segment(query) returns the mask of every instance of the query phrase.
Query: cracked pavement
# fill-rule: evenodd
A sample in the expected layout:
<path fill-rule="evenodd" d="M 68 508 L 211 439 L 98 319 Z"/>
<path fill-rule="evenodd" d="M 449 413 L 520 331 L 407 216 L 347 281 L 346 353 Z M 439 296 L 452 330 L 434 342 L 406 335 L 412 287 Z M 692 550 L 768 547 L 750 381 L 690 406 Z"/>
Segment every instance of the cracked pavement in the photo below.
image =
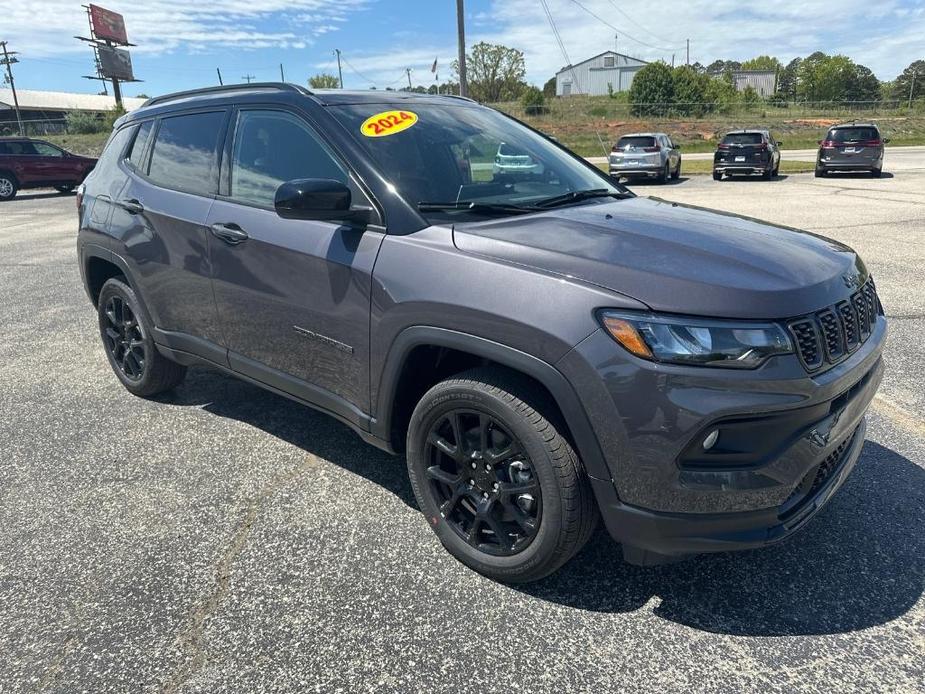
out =
<path fill-rule="evenodd" d="M 923 692 L 925 687 L 925 356 L 920 342 L 925 326 L 925 173 L 910 171 L 877 181 L 857 177 L 723 182 L 697 176 L 674 186 L 637 186 L 638 193 L 747 214 L 831 235 L 858 248 L 875 275 L 891 322 L 886 380 L 872 408 L 864 453 L 849 481 L 812 523 L 789 541 L 764 550 L 701 557 L 679 564 L 642 570 L 622 563 L 618 549 L 603 532 L 565 569 L 538 584 L 516 588 L 493 583 L 462 567 L 443 550 L 415 508 L 403 462 L 367 446 L 341 424 L 296 404 L 210 370 L 194 368 L 176 393 L 150 402 L 129 396 L 108 369 L 76 267 L 74 198 L 39 192 L 0 206 L 0 593 L 0 692 L 440 692 L 473 691 Z"/>

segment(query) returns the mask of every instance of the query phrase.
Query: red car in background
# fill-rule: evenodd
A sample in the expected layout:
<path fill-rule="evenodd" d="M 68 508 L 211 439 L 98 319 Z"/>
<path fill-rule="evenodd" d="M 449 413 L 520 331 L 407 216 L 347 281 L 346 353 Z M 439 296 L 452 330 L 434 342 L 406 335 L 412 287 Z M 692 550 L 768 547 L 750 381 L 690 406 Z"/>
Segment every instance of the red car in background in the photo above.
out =
<path fill-rule="evenodd" d="M 40 188 L 52 187 L 62 193 L 67 193 L 73 190 L 95 166 L 97 159 L 76 155 L 44 141 L 21 137 L 0 137 L 0 201 L 12 199 L 19 189 Z"/>

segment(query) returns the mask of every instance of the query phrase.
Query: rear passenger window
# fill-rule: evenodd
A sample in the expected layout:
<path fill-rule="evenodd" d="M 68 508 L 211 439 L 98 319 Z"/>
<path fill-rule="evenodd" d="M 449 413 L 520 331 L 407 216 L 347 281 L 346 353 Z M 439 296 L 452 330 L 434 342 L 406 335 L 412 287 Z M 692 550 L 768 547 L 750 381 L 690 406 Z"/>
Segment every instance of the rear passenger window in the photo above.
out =
<path fill-rule="evenodd" d="M 150 163 L 149 176 L 154 183 L 187 192 L 206 195 L 214 193 L 217 187 L 217 151 L 225 112 L 210 112 L 168 117 L 161 119 L 155 139 Z"/>
<path fill-rule="evenodd" d="M 138 133 L 131 147 L 128 158 L 131 163 L 137 170 L 142 171 L 142 162 L 146 146 L 153 127 L 153 121 L 146 121 L 139 126 Z"/>
<path fill-rule="evenodd" d="M 239 112 L 233 147 L 230 194 L 233 199 L 272 208 L 277 187 L 286 181 L 308 178 L 322 178 L 348 182 L 348 174 L 306 124 L 294 115 L 281 111 L 252 110 Z"/>

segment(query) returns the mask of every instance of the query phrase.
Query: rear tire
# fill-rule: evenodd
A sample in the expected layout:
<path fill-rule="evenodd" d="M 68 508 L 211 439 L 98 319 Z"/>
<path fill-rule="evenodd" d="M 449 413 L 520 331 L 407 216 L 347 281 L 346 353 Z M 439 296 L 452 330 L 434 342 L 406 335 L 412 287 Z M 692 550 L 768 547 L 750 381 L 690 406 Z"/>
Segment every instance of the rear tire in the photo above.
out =
<path fill-rule="evenodd" d="M 0 172 L 0 201 L 10 200 L 14 198 L 18 190 L 18 185 L 16 180 L 12 175 L 5 172 Z"/>
<path fill-rule="evenodd" d="M 98 316 L 100 335 L 111 367 L 125 388 L 134 395 L 147 398 L 173 389 L 182 382 L 186 374 L 186 367 L 171 361 L 159 353 L 153 342 L 151 330 L 145 319 L 136 295 L 122 277 L 108 279 L 101 289 L 98 302 Z"/>
<path fill-rule="evenodd" d="M 814 171 L 814 178 L 821 178 L 826 176 L 826 171 L 824 167 L 817 165 Z"/>
<path fill-rule="evenodd" d="M 55 186 L 55 190 L 62 194 L 66 194 L 70 193 L 74 190 L 75 186 L 71 185 L 66 186 Z"/>
<path fill-rule="evenodd" d="M 671 176 L 670 166 L 670 162 L 666 162 L 665 166 L 658 179 L 658 181 L 661 185 L 667 183 Z"/>
<path fill-rule="evenodd" d="M 721 181 L 723 177 L 722 173 L 717 171 L 713 171 L 713 180 L 717 181 Z"/>
<path fill-rule="evenodd" d="M 876 178 L 880 178 L 882 175 L 882 169 L 876 168 L 877 169 L 872 169 L 871 172 L 872 177 Z"/>
<path fill-rule="evenodd" d="M 772 179 L 773 175 L 773 169 L 769 167 L 769 168 L 762 173 L 762 178 L 765 180 L 769 181 Z"/>
<path fill-rule="evenodd" d="M 679 159 L 677 166 L 675 170 L 672 174 L 671 176 L 672 180 L 677 180 L 680 178 L 681 172 L 681 160 Z"/>
<path fill-rule="evenodd" d="M 446 549 L 463 564 L 493 579 L 515 584 L 539 580 L 557 570 L 581 549 L 594 531 L 598 514 L 583 466 L 557 423 L 558 413 L 545 392 L 518 374 L 495 368 L 476 368 L 437 384 L 422 397 L 411 417 L 407 439 L 407 463 L 411 484 L 419 506 Z"/>

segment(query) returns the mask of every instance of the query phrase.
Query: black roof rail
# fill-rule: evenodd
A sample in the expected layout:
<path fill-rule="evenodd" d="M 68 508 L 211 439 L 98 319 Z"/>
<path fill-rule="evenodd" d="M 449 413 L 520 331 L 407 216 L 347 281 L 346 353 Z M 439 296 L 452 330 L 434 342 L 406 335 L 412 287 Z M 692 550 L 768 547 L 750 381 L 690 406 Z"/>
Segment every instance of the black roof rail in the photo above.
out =
<path fill-rule="evenodd" d="M 434 96 L 440 96 L 452 98 L 462 100 L 473 103 L 479 103 L 471 98 L 459 95 L 453 94 L 439 94 Z"/>
<path fill-rule="evenodd" d="M 176 92 L 150 98 L 143 104 L 141 108 L 164 102 L 187 97 L 243 90 L 275 89 L 296 92 L 306 95 L 311 95 L 310 91 L 298 85 L 282 82 L 255 82 L 230 85 L 215 86 Z"/>

